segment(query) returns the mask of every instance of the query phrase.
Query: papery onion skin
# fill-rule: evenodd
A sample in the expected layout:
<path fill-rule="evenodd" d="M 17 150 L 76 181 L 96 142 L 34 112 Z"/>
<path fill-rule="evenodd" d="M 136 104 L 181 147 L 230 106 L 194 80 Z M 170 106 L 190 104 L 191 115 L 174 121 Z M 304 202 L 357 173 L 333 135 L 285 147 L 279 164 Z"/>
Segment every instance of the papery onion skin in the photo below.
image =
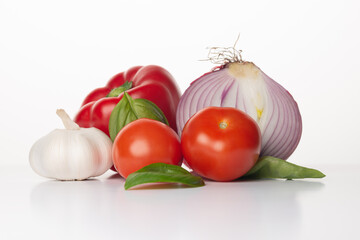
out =
<path fill-rule="evenodd" d="M 200 110 L 210 106 L 225 107 L 233 107 L 243 111 L 250 115 L 258 124 L 261 131 L 262 139 L 260 156 L 272 156 L 286 160 L 295 150 L 300 140 L 302 131 L 302 121 L 298 106 L 294 99 L 288 91 L 261 71 L 256 65 L 250 62 L 233 62 L 225 65 L 214 71 L 205 74 L 193 82 L 181 97 L 177 110 L 177 127 L 180 137 L 183 128 L 188 119 Z"/>

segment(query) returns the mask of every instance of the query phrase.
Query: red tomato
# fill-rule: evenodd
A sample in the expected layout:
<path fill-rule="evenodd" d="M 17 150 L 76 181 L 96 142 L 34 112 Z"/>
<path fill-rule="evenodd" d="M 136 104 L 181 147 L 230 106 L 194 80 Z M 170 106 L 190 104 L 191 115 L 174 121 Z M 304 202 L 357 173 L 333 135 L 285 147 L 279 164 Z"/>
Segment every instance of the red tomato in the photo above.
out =
<path fill-rule="evenodd" d="M 181 144 L 178 136 L 175 131 L 168 126 L 158 121 L 142 118 L 128 124 L 119 132 L 114 141 L 113 149 L 112 153 L 114 165 L 119 174 L 125 178 L 130 174 L 150 164 L 159 162 L 176 165 L 181 165 L 182 161 Z"/>
<path fill-rule="evenodd" d="M 200 175 L 209 179 L 220 181 L 230 181 L 238 178 L 242 176 L 254 166 L 260 154 L 261 140 L 261 134 L 257 123 L 249 116 L 245 113 L 235 108 L 221 107 L 209 107 L 200 111 L 190 118 L 183 129 L 181 140 L 182 151 L 185 159 L 191 168 Z"/>

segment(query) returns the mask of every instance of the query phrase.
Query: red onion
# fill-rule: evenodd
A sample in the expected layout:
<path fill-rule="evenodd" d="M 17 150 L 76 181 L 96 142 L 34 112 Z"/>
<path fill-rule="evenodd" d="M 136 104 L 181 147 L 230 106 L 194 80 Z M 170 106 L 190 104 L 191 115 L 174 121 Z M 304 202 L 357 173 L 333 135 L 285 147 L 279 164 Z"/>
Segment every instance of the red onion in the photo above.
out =
<path fill-rule="evenodd" d="M 243 111 L 250 115 L 258 124 L 261 130 L 262 138 L 261 156 L 272 156 L 286 160 L 294 151 L 300 140 L 302 129 L 302 122 L 300 113 L 297 104 L 289 92 L 259 69 L 256 65 L 251 62 L 242 62 L 241 57 L 232 62 L 228 62 L 219 68 L 202 76 L 193 82 L 183 95 L 180 100 L 177 111 L 177 127 L 180 135 L 185 124 L 190 117 L 200 110 L 209 106 L 233 107 Z"/>

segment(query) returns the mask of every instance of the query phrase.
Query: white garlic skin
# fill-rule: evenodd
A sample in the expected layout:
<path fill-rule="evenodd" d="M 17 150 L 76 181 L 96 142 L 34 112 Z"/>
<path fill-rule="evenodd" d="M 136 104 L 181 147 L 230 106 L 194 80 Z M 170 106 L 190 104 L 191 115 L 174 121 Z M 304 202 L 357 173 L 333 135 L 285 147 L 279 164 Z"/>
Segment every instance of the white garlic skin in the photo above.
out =
<path fill-rule="evenodd" d="M 33 170 L 38 174 L 44 177 L 62 180 L 81 180 L 101 175 L 107 171 L 112 165 L 112 143 L 109 137 L 104 133 L 98 129 L 94 128 L 81 128 L 77 130 L 61 129 L 56 129 L 40 139 L 32 146 L 29 156 L 30 164 Z"/>

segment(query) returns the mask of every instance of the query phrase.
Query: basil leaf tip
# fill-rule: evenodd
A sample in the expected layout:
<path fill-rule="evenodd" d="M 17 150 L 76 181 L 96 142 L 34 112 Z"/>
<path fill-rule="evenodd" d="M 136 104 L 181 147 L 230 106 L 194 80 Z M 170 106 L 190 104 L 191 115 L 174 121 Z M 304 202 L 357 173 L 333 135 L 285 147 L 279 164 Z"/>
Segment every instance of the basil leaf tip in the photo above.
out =
<path fill-rule="evenodd" d="M 286 161 L 282 159 L 269 156 L 265 156 L 260 158 L 253 168 L 242 177 L 245 178 L 257 179 L 266 178 L 276 178 L 289 179 L 287 180 L 293 179 L 316 178 L 322 178 L 327 176 L 318 170 L 310 168 L 303 167 Z"/>
<path fill-rule="evenodd" d="M 201 177 L 192 175 L 192 174 L 180 166 L 162 163 L 155 163 L 146 166 L 135 172 L 129 175 L 127 178 L 124 186 L 125 190 L 141 184 L 161 182 L 166 183 L 179 183 L 187 185 L 191 187 L 198 187 L 206 185 Z"/>

